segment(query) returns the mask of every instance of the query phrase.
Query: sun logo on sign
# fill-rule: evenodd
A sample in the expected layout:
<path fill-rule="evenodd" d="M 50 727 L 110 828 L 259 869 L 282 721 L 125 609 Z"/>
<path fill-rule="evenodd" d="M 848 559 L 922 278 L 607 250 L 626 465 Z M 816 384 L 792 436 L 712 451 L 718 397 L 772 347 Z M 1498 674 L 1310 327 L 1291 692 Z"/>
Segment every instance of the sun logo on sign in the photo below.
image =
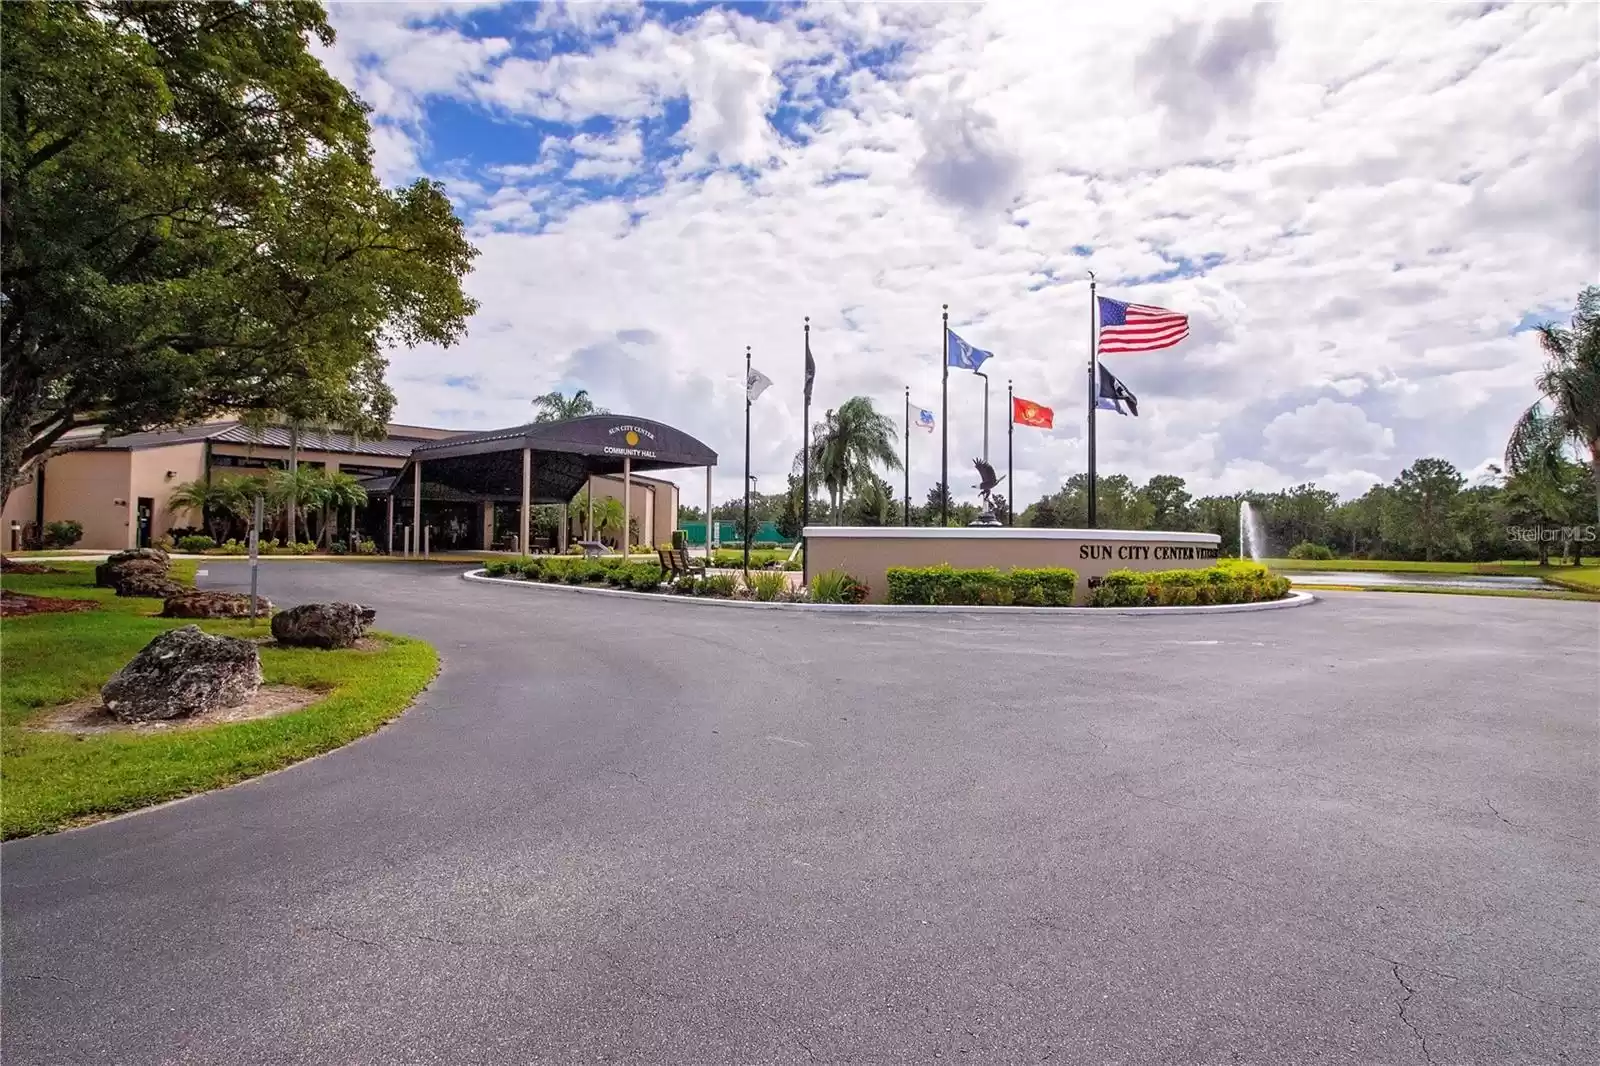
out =
<path fill-rule="evenodd" d="M 625 435 L 625 441 L 629 447 L 637 447 L 640 438 L 634 430 L 628 430 Z"/>

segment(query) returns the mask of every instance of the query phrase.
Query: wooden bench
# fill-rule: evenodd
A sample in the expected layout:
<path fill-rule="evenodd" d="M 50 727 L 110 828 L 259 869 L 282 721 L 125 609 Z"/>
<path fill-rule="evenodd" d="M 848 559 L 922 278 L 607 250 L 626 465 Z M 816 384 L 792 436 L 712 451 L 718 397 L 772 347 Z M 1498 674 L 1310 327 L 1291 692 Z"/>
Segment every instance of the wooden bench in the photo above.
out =
<path fill-rule="evenodd" d="M 705 561 L 691 558 L 686 549 L 668 548 L 657 547 L 657 552 L 661 566 L 668 581 L 675 581 L 680 577 L 700 575 L 705 572 Z"/>

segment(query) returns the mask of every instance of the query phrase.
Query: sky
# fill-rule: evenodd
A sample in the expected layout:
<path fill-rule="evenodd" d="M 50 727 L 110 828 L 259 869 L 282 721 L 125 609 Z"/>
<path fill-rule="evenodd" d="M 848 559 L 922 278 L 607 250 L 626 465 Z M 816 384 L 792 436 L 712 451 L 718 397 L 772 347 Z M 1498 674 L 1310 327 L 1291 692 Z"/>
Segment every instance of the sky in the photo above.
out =
<path fill-rule="evenodd" d="M 390 352 L 397 421 L 479 430 L 529 421 L 535 395 L 584 388 L 607 409 L 675 424 L 718 451 L 717 501 L 742 491 L 745 346 L 774 385 L 752 408 L 751 468 L 762 491 L 780 488 L 800 444 L 804 316 L 818 365 L 813 414 L 863 393 L 900 424 L 907 385 L 916 405 L 940 411 L 941 305 L 962 338 L 990 352 L 990 456 L 1005 473 L 1006 390 L 1056 409 L 1053 431 L 1017 427 L 1013 494 L 1020 507 L 1084 469 L 1090 271 L 1103 295 L 1187 312 L 1191 337 L 1168 351 L 1106 359 L 1139 400 L 1139 418 L 1102 414 L 1096 439 L 1100 473 L 1183 475 L 1196 495 L 1314 483 L 1351 497 L 1429 454 L 1481 477 L 1529 402 L 1541 359 L 1533 324 L 1568 318 L 1577 292 L 1600 274 L 1600 6 L 1587 4 L 1035 3 L 974 4 L 330 4 L 337 39 L 322 60 L 371 107 L 376 168 L 385 182 L 441 181 L 481 253 L 465 286 L 481 305 L 462 344 Z M 983 381 L 956 369 L 948 383 L 951 482 L 959 498 L 974 498 L 971 460 L 983 452 Z M 917 502 L 939 478 L 939 435 L 911 431 L 911 488 Z M 687 503 L 703 496 L 703 474 L 681 477 Z"/>

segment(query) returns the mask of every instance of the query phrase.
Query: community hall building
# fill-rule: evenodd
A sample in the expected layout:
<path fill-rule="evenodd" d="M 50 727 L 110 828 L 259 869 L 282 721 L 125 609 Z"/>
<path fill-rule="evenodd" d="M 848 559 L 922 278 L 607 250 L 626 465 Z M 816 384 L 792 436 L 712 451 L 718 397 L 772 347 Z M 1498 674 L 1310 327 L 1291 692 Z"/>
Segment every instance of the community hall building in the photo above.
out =
<path fill-rule="evenodd" d="M 368 503 L 354 514 L 356 532 L 388 553 L 420 548 L 425 538 L 430 550 L 528 550 L 533 533 L 527 511 L 535 505 L 570 503 L 587 488 L 594 503 L 619 498 L 640 545 L 669 542 L 679 514 L 679 486 L 648 472 L 683 467 L 706 467 L 707 500 L 716 453 L 683 431 L 640 417 L 606 414 L 477 433 L 391 423 L 384 439 L 369 439 L 338 431 L 302 431 L 298 436 L 297 463 L 356 476 L 368 493 Z M 9 545 L 25 529 L 67 519 L 82 523 L 84 534 L 77 548 L 110 550 L 149 545 L 174 529 L 205 528 L 205 517 L 192 508 L 173 507 L 168 500 L 177 485 L 288 467 L 291 431 L 282 425 L 250 426 L 234 419 L 100 440 L 92 429 L 67 438 L 11 492 L 1 517 Z M 562 527 L 553 541 L 535 539 L 530 547 L 560 550 L 567 546 L 568 528 Z M 351 533 L 348 515 L 338 523 L 341 540 Z M 594 536 L 578 515 L 578 535 Z"/>

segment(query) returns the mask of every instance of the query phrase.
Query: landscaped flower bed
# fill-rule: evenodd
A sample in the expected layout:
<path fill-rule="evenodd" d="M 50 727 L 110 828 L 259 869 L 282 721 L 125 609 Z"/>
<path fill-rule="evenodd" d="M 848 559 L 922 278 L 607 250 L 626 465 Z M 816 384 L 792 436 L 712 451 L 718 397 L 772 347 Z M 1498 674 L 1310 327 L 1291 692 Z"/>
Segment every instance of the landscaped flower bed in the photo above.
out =
<path fill-rule="evenodd" d="M 619 559 L 584 559 L 562 556 L 540 556 L 488 561 L 484 568 L 485 576 L 578 586 L 601 587 L 725 599 L 743 599 L 770 602 L 813 602 L 858 603 L 865 599 L 867 588 L 845 573 L 830 572 L 813 576 L 810 588 L 791 586 L 786 571 L 752 571 L 747 582 L 743 575 L 726 573 L 700 573 L 669 580 L 658 562 L 630 562 Z"/>

